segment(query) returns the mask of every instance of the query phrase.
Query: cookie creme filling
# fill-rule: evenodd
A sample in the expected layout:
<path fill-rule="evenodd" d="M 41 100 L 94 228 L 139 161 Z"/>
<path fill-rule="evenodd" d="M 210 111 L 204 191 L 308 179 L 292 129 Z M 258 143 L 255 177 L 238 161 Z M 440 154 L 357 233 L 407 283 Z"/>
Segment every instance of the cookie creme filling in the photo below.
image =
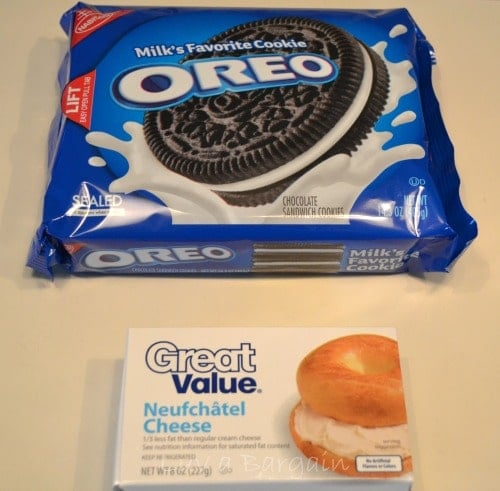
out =
<path fill-rule="evenodd" d="M 408 428 L 406 424 L 396 426 L 372 428 L 367 428 L 356 425 L 347 424 L 318 414 L 313 411 L 303 403 L 295 411 L 295 429 L 302 439 L 327 450 L 339 456 L 354 459 L 359 455 L 398 455 L 404 458 L 410 455 L 408 437 Z"/>

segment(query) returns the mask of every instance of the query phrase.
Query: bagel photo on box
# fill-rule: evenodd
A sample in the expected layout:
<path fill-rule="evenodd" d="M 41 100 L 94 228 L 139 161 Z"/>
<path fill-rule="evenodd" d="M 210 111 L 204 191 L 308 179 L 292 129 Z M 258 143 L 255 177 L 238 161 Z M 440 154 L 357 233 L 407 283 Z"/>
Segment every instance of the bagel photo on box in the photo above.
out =
<path fill-rule="evenodd" d="M 369 334 L 353 334 L 329 341 L 310 352 L 300 363 L 297 373 L 297 384 L 301 399 L 291 412 L 290 429 L 294 442 L 304 455 L 333 471 L 350 476 L 371 477 L 392 477 L 412 471 L 412 459 L 409 452 L 407 420 L 397 342 L 385 336 Z"/>

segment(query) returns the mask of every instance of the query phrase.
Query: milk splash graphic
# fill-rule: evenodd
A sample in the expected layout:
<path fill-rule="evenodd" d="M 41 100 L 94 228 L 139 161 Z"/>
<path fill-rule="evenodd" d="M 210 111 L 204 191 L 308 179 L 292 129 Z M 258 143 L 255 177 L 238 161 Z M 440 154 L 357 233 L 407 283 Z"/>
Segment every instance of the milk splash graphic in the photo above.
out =
<path fill-rule="evenodd" d="M 351 156 L 339 154 L 325 160 L 296 180 L 284 193 L 291 196 L 318 195 L 318 205 L 323 209 L 341 209 L 344 213 L 332 215 L 284 216 L 282 199 L 278 198 L 272 203 L 255 207 L 238 207 L 229 205 L 205 184 L 197 183 L 171 171 L 161 164 L 151 152 L 144 137 L 142 125 L 135 122 L 126 122 L 123 127 L 131 139 L 123 141 L 106 132 L 90 132 L 86 138 L 87 142 L 97 147 L 113 151 L 122 155 L 128 161 L 128 170 L 125 175 L 113 181 L 108 188 L 111 193 L 130 193 L 144 189 L 154 195 L 170 209 L 173 224 L 290 223 L 349 224 L 349 213 L 360 193 L 382 172 L 395 163 L 425 157 L 425 148 L 416 144 L 403 144 L 386 149 L 382 147 L 393 137 L 392 133 L 371 131 L 360 146 Z M 409 73 L 412 68 L 411 62 L 407 60 L 396 63 L 389 62 L 384 54 L 388 43 L 383 40 L 371 48 L 385 61 L 390 77 L 390 92 L 383 115 L 389 114 L 397 108 L 402 97 L 416 90 L 416 82 Z M 392 127 L 413 123 L 417 117 L 412 111 L 405 111 L 395 115 L 392 121 Z M 406 26 L 395 25 L 389 34 L 390 39 L 407 33 Z M 89 165 L 105 165 L 101 157 L 94 157 L 89 160 Z"/>

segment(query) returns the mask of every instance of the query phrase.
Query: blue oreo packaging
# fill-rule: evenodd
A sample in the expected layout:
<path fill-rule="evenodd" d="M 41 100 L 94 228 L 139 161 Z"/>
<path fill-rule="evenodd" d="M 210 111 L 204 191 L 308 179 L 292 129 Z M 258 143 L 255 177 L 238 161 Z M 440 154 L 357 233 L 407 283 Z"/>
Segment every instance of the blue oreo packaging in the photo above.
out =
<path fill-rule="evenodd" d="M 37 272 L 51 276 L 61 268 L 73 273 L 134 274 L 153 273 L 384 273 L 446 271 L 477 234 L 476 224 L 461 205 L 453 148 L 442 120 L 430 79 L 434 56 L 432 47 L 406 10 L 311 10 L 229 9 L 90 6 L 80 3 L 64 14 L 61 23 L 69 38 L 68 53 L 60 68 L 61 105 L 51 130 L 49 160 L 50 177 L 45 197 L 42 222 L 32 244 L 27 264 Z"/>

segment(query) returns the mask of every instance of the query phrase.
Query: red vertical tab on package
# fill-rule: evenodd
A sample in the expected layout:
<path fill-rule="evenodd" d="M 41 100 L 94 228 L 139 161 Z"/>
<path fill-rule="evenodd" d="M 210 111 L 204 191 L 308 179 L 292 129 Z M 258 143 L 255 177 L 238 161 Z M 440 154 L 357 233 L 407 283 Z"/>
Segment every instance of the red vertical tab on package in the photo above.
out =
<path fill-rule="evenodd" d="M 119 10 L 112 12 L 102 13 L 87 7 L 76 12 L 73 26 L 73 30 L 71 38 L 71 48 L 91 34 L 105 25 L 130 12 L 130 10 Z"/>
<path fill-rule="evenodd" d="M 94 70 L 75 79 L 66 85 L 62 95 L 61 104 L 62 113 L 70 120 L 82 126 L 88 130 L 90 130 L 93 103 L 95 83 L 96 74 Z"/>

